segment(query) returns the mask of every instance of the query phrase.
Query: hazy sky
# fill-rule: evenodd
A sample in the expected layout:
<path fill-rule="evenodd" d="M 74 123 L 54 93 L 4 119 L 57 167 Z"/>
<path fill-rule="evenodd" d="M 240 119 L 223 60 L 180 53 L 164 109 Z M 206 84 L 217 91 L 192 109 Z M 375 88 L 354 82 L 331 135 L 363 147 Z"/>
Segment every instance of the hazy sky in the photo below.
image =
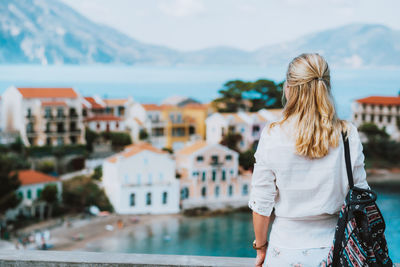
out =
<path fill-rule="evenodd" d="M 192 50 L 221 45 L 230 46 L 250 50 L 269 44 L 290 40 L 300 36 L 304 34 L 355 22 L 384 24 L 395 29 L 400 29 L 400 20 L 399 16 L 400 0 L 62 0 L 92 20 L 111 26 L 142 42 L 164 45 L 181 50 Z"/>

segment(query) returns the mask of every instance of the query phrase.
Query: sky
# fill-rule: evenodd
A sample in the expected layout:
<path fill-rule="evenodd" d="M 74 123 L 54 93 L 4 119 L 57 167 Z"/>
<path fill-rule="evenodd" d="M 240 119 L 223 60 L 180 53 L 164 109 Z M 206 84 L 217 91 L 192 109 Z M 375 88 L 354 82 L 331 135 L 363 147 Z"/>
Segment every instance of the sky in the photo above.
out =
<path fill-rule="evenodd" d="M 229 46 L 250 51 L 266 45 L 292 40 L 303 35 L 351 23 L 373 23 L 383 24 L 394 29 L 400 30 L 400 19 L 398 13 L 400 6 L 400 0 L 61 0 L 92 20 L 115 28 L 131 37 L 143 42 L 167 46 L 171 48 L 187 51 L 217 46 Z"/>

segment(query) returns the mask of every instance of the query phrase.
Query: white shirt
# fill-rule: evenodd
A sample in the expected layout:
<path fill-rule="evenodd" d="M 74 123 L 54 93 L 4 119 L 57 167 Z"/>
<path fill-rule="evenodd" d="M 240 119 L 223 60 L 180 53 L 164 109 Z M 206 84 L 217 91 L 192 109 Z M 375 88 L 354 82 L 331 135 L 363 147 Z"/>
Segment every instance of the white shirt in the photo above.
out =
<path fill-rule="evenodd" d="M 263 129 L 255 155 L 256 162 L 254 166 L 251 185 L 250 198 L 248 204 L 251 209 L 257 213 L 269 217 L 274 207 L 276 217 L 272 224 L 269 241 L 276 246 L 284 248 L 307 248 L 330 247 L 333 243 L 335 229 L 340 209 L 349 190 L 349 186 L 346 171 L 342 138 L 340 136 L 340 142 L 338 147 L 330 149 L 327 155 L 319 159 L 311 159 L 295 154 L 295 141 L 293 135 L 293 123 L 289 121 L 281 126 L 277 125 L 270 130 L 268 125 Z M 362 145 L 356 127 L 348 122 L 350 154 L 353 172 L 354 185 L 361 188 L 369 188 L 364 167 L 364 156 L 362 150 Z"/>

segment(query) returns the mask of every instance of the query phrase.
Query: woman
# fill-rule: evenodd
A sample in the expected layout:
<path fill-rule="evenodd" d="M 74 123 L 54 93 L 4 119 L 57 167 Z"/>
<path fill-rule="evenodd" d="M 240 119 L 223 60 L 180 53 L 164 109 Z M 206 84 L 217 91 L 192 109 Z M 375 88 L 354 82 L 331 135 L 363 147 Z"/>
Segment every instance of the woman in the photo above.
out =
<path fill-rule="evenodd" d="M 334 234 L 339 212 L 349 188 L 346 172 L 341 131 L 345 132 L 349 140 L 355 185 L 362 188 L 368 188 L 361 142 L 356 128 L 348 122 L 338 119 L 332 99 L 330 84 L 330 72 L 327 62 L 319 54 L 303 54 L 293 59 L 289 65 L 284 90 L 284 94 L 287 102 L 283 110 L 283 116 L 281 120 L 265 127 L 262 132 L 256 152 L 249 206 L 253 211 L 253 221 L 255 236 L 254 246 L 257 251 L 256 266 L 283 267 L 287 266 L 310 267 L 323 266 L 333 242 Z M 270 216 L 274 208 L 275 217 L 271 229 L 268 244 L 267 239 Z"/>

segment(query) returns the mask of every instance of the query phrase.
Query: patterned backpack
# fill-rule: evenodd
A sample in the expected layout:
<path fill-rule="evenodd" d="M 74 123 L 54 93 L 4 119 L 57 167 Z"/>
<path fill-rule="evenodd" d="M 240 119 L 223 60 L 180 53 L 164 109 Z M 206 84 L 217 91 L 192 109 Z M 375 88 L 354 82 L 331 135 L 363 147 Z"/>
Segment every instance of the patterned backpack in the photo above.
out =
<path fill-rule="evenodd" d="M 376 203 L 376 193 L 370 190 L 359 188 L 354 186 L 350 157 L 349 142 L 344 133 L 342 133 L 344 145 L 344 150 L 347 173 L 350 188 L 340 212 L 332 248 L 329 253 L 327 260 L 327 266 L 332 267 L 390 267 L 394 266 L 388 254 L 388 249 L 384 234 L 385 224 L 383 217 Z"/>

